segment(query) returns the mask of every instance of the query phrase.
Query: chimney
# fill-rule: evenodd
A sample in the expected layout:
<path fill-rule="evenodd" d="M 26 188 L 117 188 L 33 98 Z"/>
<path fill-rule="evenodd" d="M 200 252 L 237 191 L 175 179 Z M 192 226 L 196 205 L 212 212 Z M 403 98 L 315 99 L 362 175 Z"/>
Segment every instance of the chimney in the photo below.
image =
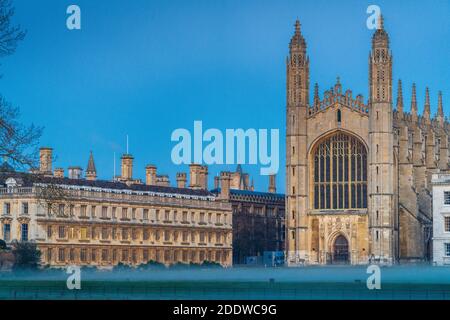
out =
<path fill-rule="evenodd" d="M 243 185 L 244 189 L 251 190 L 250 179 L 249 174 L 245 173 L 244 176 L 245 185 L 244 187 Z"/>
<path fill-rule="evenodd" d="M 170 182 L 169 177 L 168 175 L 157 175 L 156 178 L 156 185 L 159 186 L 164 186 L 168 187 L 170 186 Z"/>
<path fill-rule="evenodd" d="M 81 167 L 74 166 L 76 167 L 69 167 L 68 169 L 69 179 L 81 179 L 81 175 L 82 169 Z"/>
<path fill-rule="evenodd" d="M 156 177 L 157 167 L 153 165 L 149 164 L 150 165 L 147 165 L 145 169 L 146 177 L 146 185 L 156 185 Z"/>
<path fill-rule="evenodd" d="M 214 188 L 217 189 L 220 187 L 220 178 L 219 176 L 215 176 L 214 179 Z"/>
<path fill-rule="evenodd" d="M 121 178 L 124 180 L 130 180 L 132 179 L 133 161 L 134 157 L 130 154 L 123 154 L 123 155 L 121 158 Z"/>
<path fill-rule="evenodd" d="M 189 167 L 189 172 L 190 176 L 189 180 L 190 180 L 189 188 L 194 189 L 199 189 L 201 188 L 200 179 L 200 173 L 202 166 L 198 164 L 190 164 Z"/>
<path fill-rule="evenodd" d="M 221 190 L 220 191 L 219 198 L 224 200 L 228 200 L 230 195 L 230 186 L 231 176 L 230 172 L 221 172 L 220 175 L 219 180 L 220 178 L 220 186 Z"/>
<path fill-rule="evenodd" d="M 269 175 L 269 185 L 268 192 L 271 193 L 276 193 L 276 176 L 274 175 Z"/>
<path fill-rule="evenodd" d="M 186 173 L 182 172 L 176 174 L 177 186 L 179 188 L 186 188 L 186 186 L 187 178 Z"/>
<path fill-rule="evenodd" d="M 40 150 L 40 170 L 39 168 L 40 173 L 49 174 L 53 173 L 52 172 L 52 150 L 54 149 L 47 147 L 41 147 Z"/>
<path fill-rule="evenodd" d="M 205 166 L 201 166 L 200 173 L 200 188 L 203 189 L 208 190 L 208 168 L 205 164 Z"/>
<path fill-rule="evenodd" d="M 54 177 L 57 178 L 64 178 L 64 169 L 62 168 L 55 168 L 54 173 Z"/>

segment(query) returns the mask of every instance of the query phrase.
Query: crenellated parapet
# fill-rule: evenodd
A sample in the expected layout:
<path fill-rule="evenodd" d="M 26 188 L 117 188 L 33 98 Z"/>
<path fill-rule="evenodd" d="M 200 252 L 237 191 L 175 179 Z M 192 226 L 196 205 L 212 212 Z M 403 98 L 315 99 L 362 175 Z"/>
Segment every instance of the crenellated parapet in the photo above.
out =
<path fill-rule="evenodd" d="M 328 108 L 337 105 L 337 104 L 343 106 L 350 108 L 351 110 L 359 112 L 368 116 L 369 112 L 368 106 L 364 102 L 363 96 L 359 94 L 354 98 L 351 90 L 347 90 L 343 94 L 342 87 L 338 76 L 335 86 L 325 91 L 323 95 L 323 99 L 321 101 L 318 95 L 318 86 L 316 83 L 315 90 L 314 101 L 313 106 L 309 106 L 309 116 L 312 116 L 319 112 L 325 111 Z"/>

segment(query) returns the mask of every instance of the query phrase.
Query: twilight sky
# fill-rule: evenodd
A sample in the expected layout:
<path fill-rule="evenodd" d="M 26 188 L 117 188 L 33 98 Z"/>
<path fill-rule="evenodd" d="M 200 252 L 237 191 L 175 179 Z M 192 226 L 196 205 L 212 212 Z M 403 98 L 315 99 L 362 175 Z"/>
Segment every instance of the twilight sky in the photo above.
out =
<path fill-rule="evenodd" d="M 419 110 L 423 110 L 425 87 L 429 85 L 433 116 L 437 108 L 437 91 L 443 90 L 444 113 L 450 115 L 450 0 L 418 1 L 301 1 L 226 1 L 70 0 L 14 0 L 16 11 L 14 21 L 29 31 L 15 54 L 0 61 L 0 93 L 21 109 L 23 121 L 46 127 L 40 144 L 53 147 L 57 158 L 54 167 L 67 167 L 71 165 L 86 167 L 90 150 L 93 151 L 99 178 L 110 179 L 113 173 L 113 155 L 115 151 L 118 173 L 121 153 L 126 151 L 126 135 L 129 134 L 129 150 L 135 157 L 134 176 L 144 178 L 144 168 L 147 163 L 157 164 L 159 174 L 169 174 L 173 184 L 176 171 L 187 171 L 187 167 L 173 165 L 170 156 L 174 143 L 170 141 L 171 132 L 179 127 L 193 130 L 193 120 L 202 120 L 204 129 L 263 128 L 280 130 L 280 169 L 277 181 L 278 191 L 284 192 L 285 64 L 289 40 L 293 33 L 295 19 L 300 19 L 310 58 L 311 85 L 318 81 L 321 93 L 333 85 L 339 75 L 344 91 L 348 88 L 367 97 L 368 61 L 372 31 L 366 28 L 367 8 L 371 3 L 380 6 L 385 19 L 385 28 L 389 32 L 394 59 L 394 84 L 402 78 L 405 105 L 408 110 L 412 81 L 417 83 Z M 66 27 L 66 9 L 72 3 L 81 7 L 82 30 L 69 31 Z M 259 175 L 259 166 L 244 165 L 244 169 L 254 177 L 257 190 L 266 191 L 269 179 Z M 236 166 L 210 165 L 210 188 L 214 174 L 222 170 L 233 169 Z"/>

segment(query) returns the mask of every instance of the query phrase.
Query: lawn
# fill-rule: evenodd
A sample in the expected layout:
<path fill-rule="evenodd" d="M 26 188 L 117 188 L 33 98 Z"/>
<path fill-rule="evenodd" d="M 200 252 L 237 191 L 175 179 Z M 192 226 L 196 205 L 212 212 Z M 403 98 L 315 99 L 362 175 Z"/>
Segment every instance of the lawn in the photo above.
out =
<path fill-rule="evenodd" d="M 67 277 L 62 271 L 44 274 L 1 274 L 0 279 L 0 299 L 131 299 L 163 299 L 174 300 L 181 299 L 333 299 L 450 299 L 450 272 L 445 268 L 409 268 L 405 267 L 393 268 L 382 268 L 381 290 L 369 290 L 366 285 L 368 275 L 365 268 L 318 268 L 272 268 L 201 270 L 155 270 L 124 272 L 90 272 L 81 275 L 81 290 L 68 290 L 66 283 Z"/>

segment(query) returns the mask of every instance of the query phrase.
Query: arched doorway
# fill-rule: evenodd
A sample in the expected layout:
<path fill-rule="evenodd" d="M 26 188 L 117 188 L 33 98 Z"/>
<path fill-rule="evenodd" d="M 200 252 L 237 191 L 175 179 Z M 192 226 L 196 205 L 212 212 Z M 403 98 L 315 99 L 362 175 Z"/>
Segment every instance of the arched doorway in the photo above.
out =
<path fill-rule="evenodd" d="M 349 263 L 349 253 L 348 242 L 346 238 L 342 235 L 338 235 L 340 236 L 337 236 L 334 242 L 333 251 L 333 263 L 336 264 L 344 264 Z"/>

